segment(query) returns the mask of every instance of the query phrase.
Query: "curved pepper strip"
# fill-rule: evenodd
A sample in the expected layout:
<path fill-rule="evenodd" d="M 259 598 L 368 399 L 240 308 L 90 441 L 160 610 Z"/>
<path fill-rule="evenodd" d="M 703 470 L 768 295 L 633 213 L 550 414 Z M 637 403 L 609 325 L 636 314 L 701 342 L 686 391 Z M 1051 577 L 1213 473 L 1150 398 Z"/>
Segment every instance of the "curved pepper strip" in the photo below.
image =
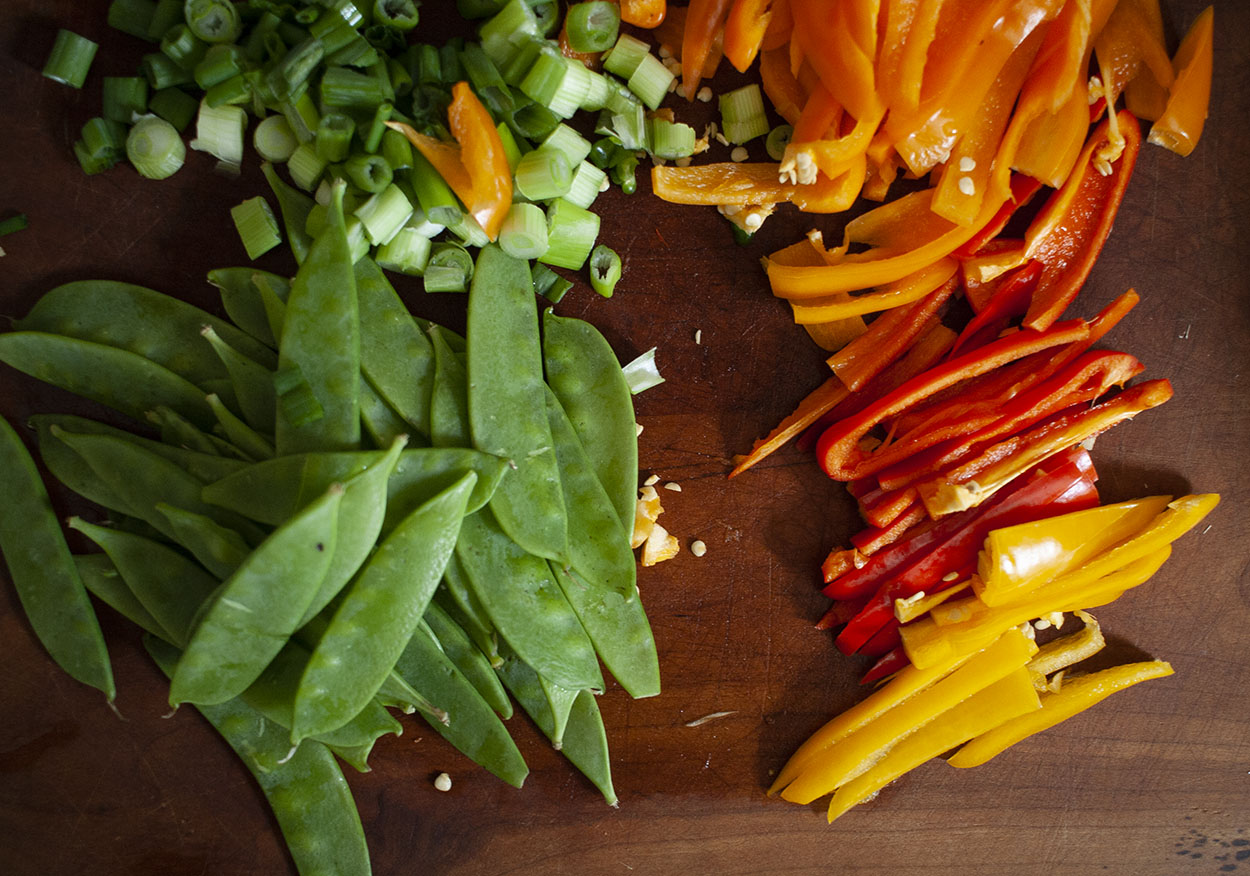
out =
<path fill-rule="evenodd" d="M 1122 392 L 1114 398 L 1090 408 L 1081 405 L 1057 415 L 1033 429 L 990 447 L 974 459 L 938 479 L 920 483 L 917 488 L 931 516 L 937 517 L 977 505 L 1026 469 L 1043 461 L 1051 455 L 1097 435 L 1119 423 L 1169 400 L 1173 393 L 1170 382 L 1165 379 L 1156 379 L 1139 384 Z"/>
<path fill-rule="evenodd" d="M 991 219 L 975 234 L 950 254 L 957 259 L 964 259 L 972 257 L 1001 233 L 1017 210 L 1026 205 L 1042 186 L 1040 181 L 1021 174 L 1016 174 L 1010 177 L 1009 187 L 1010 195 Z"/>
<path fill-rule="evenodd" d="M 452 87 L 452 101 L 448 108 L 450 129 L 461 148 L 461 157 L 472 185 L 472 197 L 464 202 L 470 213 L 486 232 L 491 240 L 495 240 L 512 202 L 512 176 L 502 142 L 495 124 L 489 113 L 467 83 L 461 80 Z"/>
<path fill-rule="evenodd" d="M 875 87 L 875 63 L 877 47 L 878 23 L 881 0 L 791 0 L 790 7 L 794 22 L 792 41 L 797 42 L 824 85 L 838 102 L 856 119 L 880 118 L 885 114 Z"/>
<path fill-rule="evenodd" d="M 914 768 L 971 739 L 979 738 L 1006 723 L 1032 718 L 1042 707 L 1042 702 L 1030 684 L 1028 672 L 1022 669 L 1011 672 L 1001 680 L 984 688 L 940 715 L 917 732 L 902 738 L 865 772 L 842 785 L 836 790 L 829 804 L 827 820 L 831 823 L 855 805 L 868 799 L 892 781 Z"/>
<path fill-rule="evenodd" d="M 806 91 L 791 71 L 787 48 L 767 49 L 760 54 L 760 72 L 762 88 L 774 110 L 791 125 L 797 124 L 807 97 Z"/>
<path fill-rule="evenodd" d="M 1208 7 L 1199 16 L 1182 42 L 1173 63 L 1176 70 L 1176 79 L 1172 85 L 1163 115 L 1152 125 L 1149 135 L 1149 142 L 1166 148 L 1182 156 L 1190 154 L 1200 138 L 1208 110 L 1213 64 L 1213 7 Z"/>
<path fill-rule="evenodd" d="M 879 289 L 854 296 L 835 297 L 828 301 L 821 299 L 792 303 L 795 322 L 801 325 L 827 322 L 833 320 L 890 310 L 912 303 L 928 295 L 951 280 L 959 266 L 955 260 L 947 258 L 939 261 L 915 274 Z"/>
<path fill-rule="evenodd" d="M 923 5 L 936 5 L 931 3 L 925 4 L 920 0 L 890 0 L 885 5 L 882 30 L 876 64 L 875 82 L 883 103 L 887 108 L 902 112 L 904 100 L 899 92 L 903 88 L 902 73 L 903 57 L 916 29 Z M 918 103 L 919 81 L 913 89 Z M 929 29 L 929 38 L 931 42 L 933 30 Z M 923 38 L 916 32 L 917 41 Z"/>
<path fill-rule="evenodd" d="M 983 764 L 1012 745 L 1083 711 L 1116 692 L 1141 682 L 1174 674 L 1171 665 L 1163 661 L 1150 661 L 1117 666 L 1088 675 L 1066 678 L 1059 692 L 1042 694 L 1040 710 L 1020 715 L 976 736 L 947 761 L 953 766 L 965 768 Z"/>
<path fill-rule="evenodd" d="M 648 29 L 656 28 L 665 20 L 667 9 L 667 0 L 620 0 L 620 8 L 621 20 L 625 23 Z"/>
<path fill-rule="evenodd" d="M 793 201 L 799 208 L 811 212 L 841 212 L 852 204 L 862 182 L 863 170 L 861 165 L 857 179 L 855 168 L 835 180 L 821 176 L 813 185 L 805 186 L 779 182 L 778 163 L 720 163 L 682 167 L 662 165 L 652 168 L 653 194 L 672 203 L 719 206 L 728 205 L 752 206 Z"/>
<path fill-rule="evenodd" d="M 724 41 L 724 55 L 739 72 L 746 72 L 754 61 L 758 54 L 771 21 L 773 0 L 734 0 L 725 24 Z"/>
<path fill-rule="evenodd" d="M 1108 141 L 1109 125 L 1106 120 L 1099 125 L 1089 139 L 1074 171 L 1062 188 L 1053 194 L 1031 225 L 1026 235 L 1028 257 L 1043 262 L 1045 268 L 1023 324 L 1028 328 L 1045 329 L 1058 319 L 1084 283 L 1109 233 L 1133 170 L 1140 145 L 1140 127 L 1131 114 L 1121 111 L 1121 131 L 1125 137 L 1125 147 L 1119 160 L 1112 165 L 1112 174 L 1104 176 L 1095 169 L 1093 160 L 1096 150 Z"/>
<path fill-rule="evenodd" d="M 681 71 L 683 92 L 688 101 L 693 101 L 704 73 L 704 65 L 712 49 L 714 38 L 723 30 L 732 0 L 691 0 L 687 8 L 681 48 Z"/>
<path fill-rule="evenodd" d="M 1157 71 L 1153 62 L 1154 48 L 1146 50 L 1146 63 L 1137 75 L 1128 80 L 1124 87 L 1125 106 L 1139 119 L 1155 121 L 1162 115 L 1166 108 L 1168 92 L 1175 77 L 1175 72 L 1167 56 L 1162 14 L 1158 0 L 1122 0 L 1120 5 L 1140 19 L 1135 25 L 1144 35 L 1143 40 L 1163 48 L 1163 67 Z"/>
<path fill-rule="evenodd" d="M 1022 668 L 1037 650 L 1037 646 L 1018 630 L 1009 630 L 995 642 L 939 681 L 907 698 L 866 725 L 847 735 L 812 758 L 780 795 L 788 801 L 805 804 L 834 791 L 839 786 L 863 773 L 897 742 L 913 732 L 922 732 L 924 726 L 969 697 Z"/>
<path fill-rule="evenodd" d="M 1123 92 L 1128 84 L 1140 75 L 1148 75 L 1165 89 L 1170 88 L 1175 76 L 1164 42 L 1163 26 L 1159 0 L 1119 0 L 1094 44 L 1101 78 L 1112 102 Z"/>
<path fill-rule="evenodd" d="M 462 150 L 458 144 L 445 141 L 420 133 L 405 123 L 386 121 L 387 127 L 402 133 L 409 141 L 433 167 L 463 203 L 468 204 L 473 198 L 472 181 L 462 159 Z"/>
<path fill-rule="evenodd" d="M 862 676 L 859 683 L 863 685 L 873 684 L 889 677 L 900 671 L 909 664 L 905 651 L 900 644 L 889 652 L 881 656 Z"/>
<path fill-rule="evenodd" d="M 997 340 L 977 350 L 942 364 L 899 388 L 855 416 L 834 425 L 822 435 L 817 448 L 818 459 L 825 473 L 836 480 L 853 480 L 876 472 L 900 458 L 888 448 L 871 455 L 864 452 L 858 442 L 876 425 L 889 420 L 923 399 L 941 390 L 1036 352 L 1083 339 L 1090 329 L 1084 321 L 1074 320 L 1058 324 L 1043 332 L 1022 331 Z M 936 430 L 928 438 L 927 446 L 950 437 Z"/>
<path fill-rule="evenodd" d="M 965 352 L 983 346 L 998 337 L 1015 317 L 1023 316 L 1042 272 L 1041 262 L 1031 261 L 1002 276 L 1002 281 L 996 284 L 994 291 L 978 313 L 967 324 L 958 337 L 949 355 L 954 358 Z"/>

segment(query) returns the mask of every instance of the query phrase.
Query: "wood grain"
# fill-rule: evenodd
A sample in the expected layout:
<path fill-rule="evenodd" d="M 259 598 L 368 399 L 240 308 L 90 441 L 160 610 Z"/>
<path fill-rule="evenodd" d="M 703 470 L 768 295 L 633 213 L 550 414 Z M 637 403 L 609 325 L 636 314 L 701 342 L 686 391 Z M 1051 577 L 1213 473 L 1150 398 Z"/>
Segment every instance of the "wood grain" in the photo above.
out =
<path fill-rule="evenodd" d="M 1159 492 L 1216 491 L 1225 499 L 1205 528 L 1186 537 L 1155 581 L 1098 612 L 1117 659 L 1146 654 L 1172 661 L 1177 675 L 1130 691 L 972 771 L 930 763 L 829 827 L 821 805 L 798 807 L 763 796 L 771 774 L 810 732 L 863 694 L 854 682 L 863 665 L 843 658 L 812 625 L 826 604 L 815 588 L 818 562 L 856 526 L 850 501 L 803 454 L 789 449 L 730 484 L 728 464 L 824 377 L 822 357 L 767 289 L 757 259 L 814 226 L 836 236 L 845 217 L 776 216 L 749 247 L 738 247 L 714 210 L 666 206 L 643 192 L 602 198 L 603 238 L 623 254 L 627 277 L 609 301 L 580 286 L 558 309 L 599 324 L 624 361 L 655 345 L 666 383 L 638 398 L 641 465 L 683 489 L 663 492 L 665 525 L 683 541 L 706 541 L 707 556 L 681 555 L 638 576 L 661 652 L 665 692 L 635 703 L 614 687 L 602 699 L 621 807 L 611 810 L 520 715 L 510 722 L 533 773 L 518 792 L 471 765 L 417 721 L 378 745 L 371 774 L 350 775 L 378 874 L 893 873 L 1210 874 L 1250 870 L 1250 659 L 1250 583 L 1245 536 L 1250 358 L 1250 192 L 1243 127 L 1250 115 L 1250 3 L 1218 1 L 1216 76 L 1211 116 L 1201 144 L 1189 159 L 1146 146 L 1108 246 L 1072 311 L 1087 316 L 1131 285 L 1143 303 L 1107 340 L 1175 383 L 1176 399 L 1099 439 L 1093 452 L 1107 501 Z M 293 872 L 274 823 L 245 770 L 190 708 L 167 718 L 163 683 L 124 620 L 101 610 L 118 677 L 120 721 L 94 692 L 71 681 L 40 651 L 6 582 L 0 591 L 0 872 L 8 874 L 272 874 Z M 264 189 L 254 161 L 239 181 L 214 175 L 209 158 L 198 153 L 167 183 L 144 182 L 126 168 L 86 178 L 69 151 L 78 129 L 99 107 L 101 75 L 129 75 L 145 47 L 106 28 L 104 0 L 6 0 L 0 12 L 0 210 L 27 212 L 30 228 L 0 241 L 0 313 L 20 317 L 43 291 L 71 278 L 104 277 L 140 282 L 218 310 L 204 273 L 245 259 L 227 208 Z M 102 43 L 88 88 L 76 92 L 38 75 L 57 27 L 67 26 Z M 4 369 L 0 374 L 0 412 L 16 424 L 35 411 L 91 411 L 82 402 Z M 409 282 L 400 288 L 414 311 L 462 326 L 462 298 L 426 295 Z M 1172 45 L 1203 5 L 1195 0 L 1164 0 Z M 437 27 L 450 4 L 426 2 L 421 13 Z M 446 795 L 433 790 L 432 777 L 446 769 L 455 783 Z M 285 255 L 270 254 L 257 264 L 289 272 Z M 687 722 L 722 710 L 733 714 L 694 727 Z M 59 510 L 84 510 L 57 490 Z"/>

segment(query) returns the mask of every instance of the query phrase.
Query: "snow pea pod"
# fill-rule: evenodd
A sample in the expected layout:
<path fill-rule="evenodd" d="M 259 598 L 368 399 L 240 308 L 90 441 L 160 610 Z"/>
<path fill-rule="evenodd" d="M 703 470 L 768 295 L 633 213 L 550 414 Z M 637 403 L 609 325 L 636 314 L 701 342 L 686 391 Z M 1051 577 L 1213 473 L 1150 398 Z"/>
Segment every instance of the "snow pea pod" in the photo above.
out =
<path fill-rule="evenodd" d="M 268 440 L 227 408 L 216 394 L 209 394 L 206 399 L 218 421 L 221 430 L 227 441 L 249 459 L 265 459 L 272 458 L 274 454 L 274 447 Z"/>
<path fill-rule="evenodd" d="M 222 438 L 203 430 L 176 412 L 166 406 L 161 405 L 146 413 L 146 419 L 158 428 L 163 443 L 206 454 L 246 460 L 245 454 Z"/>
<path fill-rule="evenodd" d="M 468 634 L 435 599 L 427 607 L 423 619 L 435 636 L 442 650 L 465 678 L 472 684 L 482 698 L 505 720 L 512 716 L 513 710 L 511 702 L 485 654 L 475 645 Z"/>
<path fill-rule="evenodd" d="M 548 384 L 558 399 L 581 443 L 596 475 L 610 498 L 623 527 L 630 533 L 633 527 L 638 479 L 637 430 L 631 392 L 621 366 L 607 340 L 594 326 L 584 320 L 557 316 L 548 308 L 543 316 L 543 353 Z"/>
<path fill-rule="evenodd" d="M 261 787 L 280 826 L 300 876 L 368 876 L 371 872 L 368 851 L 360 819 L 346 782 L 329 749 L 310 739 L 291 753 L 286 731 L 236 699 L 217 705 L 196 706 L 241 758 Z M 144 639 L 149 652 L 166 675 L 176 675 L 176 667 L 182 663 L 176 650 L 154 639 Z"/>
<path fill-rule="evenodd" d="M 467 634 L 494 668 L 499 664 L 499 637 L 477 598 L 473 593 L 467 574 L 457 556 L 453 553 L 444 572 L 444 580 L 433 599 Z"/>
<path fill-rule="evenodd" d="M 473 593 L 480 602 L 495 629 L 522 658 L 550 681 L 573 690 L 588 688 L 603 690 L 603 681 L 593 647 L 571 606 L 556 582 L 546 561 L 527 552 L 508 537 L 487 507 L 465 518 L 456 550 Z"/>
<path fill-rule="evenodd" d="M 279 453 L 357 449 L 360 439 L 359 384 L 361 337 L 355 278 L 342 212 L 343 184 L 335 185 L 326 226 L 315 239 L 307 257 L 292 282 L 286 305 L 279 343 L 279 372 L 290 373 L 297 370 L 320 406 L 321 416 L 313 418 L 297 418 L 291 410 L 279 403 L 276 421 L 276 446 Z"/>
<path fill-rule="evenodd" d="M 169 642 L 173 638 L 143 606 L 105 553 L 74 555 L 75 565 L 87 590 L 110 607 L 145 630 Z"/>
<path fill-rule="evenodd" d="M 430 436 L 430 398 L 434 375 L 434 359 L 432 347 L 424 331 L 410 313 L 380 268 L 367 256 L 357 262 L 354 270 L 361 317 L 361 369 L 381 398 L 423 436 Z"/>
<path fill-rule="evenodd" d="M 251 549 L 239 533 L 214 521 L 210 517 L 161 502 L 154 507 L 168 520 L 176 541 L 185 548 L 217 579 L 224 580 L 244 561 Z"/>
<path fill-rule="evenodd" d="M 338 517 L 345 489 L 335 484 L 327 493 L 275 530 L 221 586 L 200 618 L 173 675 L 170 693 L 171 706 L 186 701 L 212 704 L 228 701 L 247 688 L 284 646 L 292 633 L 298 629 L 328 570 L 335 551 Z"/>
<path fill-rule="evenodd" d="M 432 445 L 438 447 L 465 447 L 471 444 L 471 435 L 468 417 L 467 394 L 467 375 L 460 357 L 448 346 L 443 328 L 431 325 L 428 334 L 434 352 L 435 368 L 430 407 L 431 411 L 430 439 Z"/>
<path fill-rule="evenodd" d="M 213 269 L 207 275 L 208 282 L 218 289 L 224 310 L 235 325 L 259 342 L 275 350 L 277 346 L 276 337 L 273 332 L 255 278 L 266 273 L 247 266 Z M 289 281 L 276 275 L 270 275 L 278 284 L 270 288 L 282 289 L 281 297 L 283 301 L 289 291 Z"/>
<path fill-rule="evenodd" d="M 362 424 L 374 447 L 381 448 L 388 447 L 395 438 L 403 434 L 409 434 L 410 441 L 413 437 L 413 429 L 377 392 L 362 373 L 360 377 L 360 408 Z"/>
<path fill-rule="evenodd" d="M 612 783 L 606 733 L 594 696 L 590 691 L 582 690 L 577 695 L 570 710 L 562 741 L 561 753 L 572 763 L 599 789 L 608 803 L 614 807 L 618 802 Z M 505 685 L 522 708 L 549 738 L 554 738 L 556 723 L 538 674 L 513 653 L 507 652 L 499 673 Z"/>
<path fill-rule="evenodd" d="M 396 670 L 448 713 L 449 722 L 445 725 L 430 721 L 430 726 L 468 757 L 514 787 L 520 788 L 529 770 L 510 735 L 496 713 L 442 650 L 430 629 L 423 622 L 417 628 L 398 660 Z"/>
<path fill-rule="evenodd" d="M 56 334 L 31 331 L 0 333 L 0 360 L 33 377 L 97 402 L 142 422 L 147 411 L 164 404 L 202 427 L 210 428 L 214 419 L 200 389 L 176 373 L 135 353 L 116 347 Z"/>
<path fill-rule="evenodd" d="M 262 170 L 278 204 L 289 246 L 297 263 L 302 263 L 307 257 L 313 240 L 305 229 L 308 216 L 315 204 L 312 198 L 283 181 L 269 161 L 261 163 Z"/>
<path fill-rule="evenodd" d="M 545 407 L 545 393 L 536 302 L 528 264 L 491 245 L 480 250 L 469 295 L 467 340 L 468 408 L 474 447 L 509 460 L 513 469 L 492 496 L 490 506 L 504 532 L 529 553 L 563 561 L 568 551 L 566 512 L 560 487 L 560 477 Z"/>
<path fill-rule="evenodd" d="M 24 319 L 17 321 L 18 330 L 53 333 L 123 349 L 157 363 L 197 386 L 205 380 L 228 376 L 215 353 L 196 338 L 204 325 L 210 325 L 231 346 L 271 367 L 276 361 L 273 351 L 226 321 L 181 300 L 142 286 L 107 280 L 86 280 L 66 283 L 45 293 Z"/>
<path fill-rule="evenodd" d="M 402 455 L 388 485 L 387 510 L 381 533 L 387 534 L 412 510 L 452 484 L 469 471 L 475 474 L 476 480 L 466 506 L 465 514 L 472 513 L 485 506 L 502 481 L 508 476 L 507 461 L 472 449 L 471 448 L 424 448 L 407 451 Z"/>
<path fill-rule="evenodd" d="M 111 703 L 116 693 L 109 657 L 99 624 L 34 461 L 7 420 L 0 418 L 0 480 L 5 486 L 5 495 L 0 504 L 0 549 L 24 611 L 37 637 L 52 658 L 72 677 L 102 691 Z"/>
<path fill-rule="evenodd" d="M 211 326 L 205 326 L 201 332 L 218 356 L 229 375 L 229 384 L 238 403 L 237 409 L 241 411 L 248 425 L 263 433 L 272 433 L 276 411 L 276 400 L 272 371 L 226 344 Z"/>
<path fill-rule="evenodd" d="M 636 564 L 627 533 L 620 523 L 611 500 L 596 475 L 578 437 L 554 393 L 548 390 L 545 396 L 546 408 L 561 476 L 561 487 L 566 507 L 572 511 L 568 519 L 569 543 L 569 565 L 598 592 L 614 592 L 629 601 L 636 597 Z"/>
<path fill-rule="evenodd" d="M 466 503 L 476 478 L 471 472 L 408 515 L 377 548 L 344 593 L 299 682 L 292 720 L 292 742 L 342 725 L 365 706 L 390 673 L 421 618 L 453 550 Z"/>

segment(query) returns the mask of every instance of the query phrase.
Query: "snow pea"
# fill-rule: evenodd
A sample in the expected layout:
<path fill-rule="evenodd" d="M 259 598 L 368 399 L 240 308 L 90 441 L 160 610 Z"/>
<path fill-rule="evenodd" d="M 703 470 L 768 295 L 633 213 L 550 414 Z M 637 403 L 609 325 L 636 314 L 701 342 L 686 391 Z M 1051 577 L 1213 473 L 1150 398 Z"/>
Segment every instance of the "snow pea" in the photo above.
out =
<path fill-rule="evenodd" d="M 603 681 L 592 645 L 563 592 L 555 582 L 546 561 L 527 552 L 508 537 L 487 507 L 465 518 L 456 550 L 473 593 L 477 597 L 495 629 L 522 658 L 550 681 L 573 690 L 588 688 L 603 690 Z"/>
<path fill-rule="evenodd" d="M 594 326 L 584 320 L 557 316 L 548 308 L 543 316 L 543 349 L 547 380 L 578 436 L 595 473 L 610 498 L 622 525 L 628 533 L 633 529 L 638 478 L 636 419 L 629 387 L 621 366 L 607 340 Z"/>
<path fill-rule="evenodd" d="M 219 582 L 199 565 L 172 548 L 141 536 L 94 524 L 77 517 L 71 517 L 67 525 L 88 537 L 104 551 L 120 576 L 143 607 L 159 626 L 151 632 L 167 631 L 171 643 L 182 647 L 188 639 L 196 614 L 217 589 Z"/>
<path fill-rule="evenodd" d="M 361 337 L 355 278 L 342 212 L 343 185 L 335 185 L 326 225 L 314 241 L 308 255 L 294 277 L 286 304 L 279 345 L 279 372 L 288 372 L 297 369 L 321 408 L 321 416 L 306 420 L 293 418 L 293 414 L 279 403 L 276 421 L 276 448 L 282 454 L 301 452 L 358 449 L 360 438 L 359 385 Z"/>
<path fill-rule="evenodd" d="M 87 590 L 116 611 L 146 631 L 154 634 L 166 641 L 170 641 L 172 637 L 143 606 L 105 553 L 74 555 L 75 565 Z"/>
<path fill-rule="evenodd" d="M 371 868 L 362 826 L 347 783 L 328 748 L 310 739 L 291 753 L 286 731 L 236 699 L 215 705 L 196 706 L 244 762 L 261 787 L 280 826 L 300 876 L 368 876 Z M 145 646 L 163 672 L 174 677 L 181 660 L 176 650 L 154 639 L 145 639 Z"/>
<path fill-rule="evenodd" d="M 468 757 L 511 785 L 520 789 L 529 770 L 514 742 L 497 714 L 442 650 L 428 626 L 422 623 L 417 628 L 398 660 L 396 670 L 448 712 L 449 720 L 446 725 L 430 721 L 430 726 Z"/>
<path fill-rule="evenodd" d="M 142 422 L 147 411 L 164 404 L 203 428 L 210 428 L 214 419 L 200 389 L 174 372 L 135 353 L 116 347 L 55 334 L 30 331 L 0 333 L 0 360 L 33 377 L 102 404 Z"/>
<path fill-rule="evenodd" d="M 342 485 L 334 485 L 320 498 L 275 530 L 219 588 L 200 618 L 173 675 L 170 692 L 171 706 L 186 701 L 213 704 L 227 701 L 248 688 L 299 627 L 329 568 L 335 549 L 339 510 L 345 492 Z"/>
<path fill-rule="evenodd" d="M 472 513 L 485 506 L 502 481 L 510 475 L 506 461 L 471 448 L 424 448 L 406 451 L 401 457 L 388 485 L 387 510 L 382 529 L 384 536 L 412 510 L 459 479 L 466 471 L 471 471 L 477 476 L 464 513 Z"/>
<path fill-rule="evenodd" d="M 377 547 L 336 606 L 328 626 L 318 642 L 298 685 L 292 720 L 292 742 L 339 727 L 366 706 L 391 671 L 420 620 L 454 548 L 466 502 L 477 476 L 469 472 L 453 485 L 414 510 Z"/>
<path fill-rule="evenodd" d="M 433 599 L 465 632 L 488 660 L 493 668 L 499 664 L 499 637 L 477 598 L 473 593 L 467 574 L 457 556 L 453 553 L 444 572 L 444 579 Z"/>
<path fill-rule="evenodd" d="M 0 506 L 0 549 L 24 611 L 37 637 L 51 657 L 72 677 L 102 691 L 110 702 L 115 698 L 116 690 L 106 646 L 94 611 L 37 468 L 20 437 L 5 419 L 0 418 L 0 481 L 6 486 Z"/>
<path fill-rule="evenodd" d="M 18 330 L 53 333 L 123 349 L 154 362 L 198 386 L 205 380 L 227 376 L 224 368 L 211 348 L 195 339 L 204 325 L 210 325 L 229 345 L 271 367 L 276 363 L 273 351 L 233 325 L 181 300 L 142 286 L 107 280 L 84 280 L 63 284 L 44 294 L 26 317 L 17 323 Z"/>
<path fill-rule="evenodd" d="M 410 442 L 413 438 L 413 430 L 377 392 L 362 373 L 360 377 L 360 408 L 362 424 L 374 447 L 381 448 L 388 447 L 395 438 L 402 434 L 409 434 Z"/>
<path fill-rule="evenodd" d="M 228 442 L 249 459 L 264 459 L 273 458 L 274 448 L 271 442 L 228 409 L 216 394 L 210 394 L 205 398 L 216 417 L 223 435 Z"/>
<path fill-rule="evenodd" d="M 291 286 L 291 281 L 267 272 L 258 272 L 252 276 L 252 283 L 258 295 L 271 335 L 275 338 L 281 338 Z"/>
<path fill-rule="evenodd" d="M 471 436 L 468 418 L 467 395 L 467 375 L 461 359 L 448 345 L 441 327 L 431 326 L 428 332 L 434 355 L 435 368 L 431 400 L 431 424 L 430 431 L 431 445 L 439 447 L 465 447 L 471 445 Z"/>
<path fill-rule="evenodd" d="M 485 654 L 475 645 L 468 634 L 435 599 L 427 607 L 423 619 L 435 636 L 442 650 L 465 678 L 473 685 L 483 699 L 505 720 L 512 716 L 513 710 L 511 702 Z"/>
<path fill-rule="evenodd" d="M 239 533 L 218 523 L 205 515 L 179 508 L 162 502 L 155 506 L 156 510 L 168 520 L 176 541 L 185 548 L 215 577 L 220 580 L 227 578 L 245 559 L 251 549 Z"/>
<path fill-rule="evenodd" d="M 206 454 L 246 460 L 244 454 L 237 448 L 218 436 L 203 430 L 167 406 L 161 405 L 146 413 L 146 419 L 159 429 L 162 443 Z"/>
<path fill-rule="evenodd" d="M 277 347 L 276 337 L 272 330 L 255 278 L 266 273 L 247 266 L 213 269 L 207 275 L 208 282 L 219 290 L 223 308 L 235 325 L 261 343 L 272 349 Z M 268 275 L 278 282 L 270 287 L 281 290 L 281 301 L 289 292 L 289 281 L 276 275 Z"/>
<path fill-rule="evenodd" d="M 491 245 L 481 249 L 469 294 L 467 340 L 468 408 L 474 447 L 509 460 L 513 469 L 493 495 L 489 506 L 504 532 L 529 553 L 564 561 L 568 551 L 567 524 L 558 468 L 545 409 L 545 395 L 537 311 L 528 264 Z"/>
<path fill-rule="evenodd" d="M 636 597 L 636 563 L 627 534 L 620 522 L 611 500 L 596 475 L 578 437 L 554 393 L 548 389 L 545 396 L 546 408 L 561 476 L 561 487 L 566 507 L 574 511 L 568 518 L 569 544 L 569 565 L 599 593 L 614 592 L 628 600 Z"/>
<path fill-rule="evenodd" d="M 367 256 L 357 262 L 354 270 L 361 317 L 361 369 L 381 398 L 423 436 L 430 436 L 430 398 L 434 375 L 434 359 L 432 347 L 424 331 L 412 316 L 380 268 Z"/>
<path fill-rule="evenodd" d="M 305 231 L 306 220 L 316 202 L 312 198 L 285 182 L 277 173 L 269 161 L 261 163 L 262 170 L 278 204 L 289 246 L 297 263 L 301 263 L 307 258 L 312 242 L 311 236 Z"/>
<path fill-rule="evenodd" d="M 211 326 L 205 326 L 201 332 L 221 360 L 229 375 L 229 385 L 237 402 L 237 409 L 241 411 L 247 423 L 261 433 L 272 433 L 276 414 L 276 401 L 272 371 L 226 344 Z"/>
<path fill-rule="evenodd" d="M 608 804 L 616 806 L 617 799 L 612 783 L 606 733 L 593 693 L 583 690 L 578 693 L 569 712 L 560 750 L 601 792 Z M 498 671 L 505 685 L 522 708 L 549 738 L 554 738 L 556 722 L 538 674 L 514 653 L 506 652 L 503 664 Z"/>

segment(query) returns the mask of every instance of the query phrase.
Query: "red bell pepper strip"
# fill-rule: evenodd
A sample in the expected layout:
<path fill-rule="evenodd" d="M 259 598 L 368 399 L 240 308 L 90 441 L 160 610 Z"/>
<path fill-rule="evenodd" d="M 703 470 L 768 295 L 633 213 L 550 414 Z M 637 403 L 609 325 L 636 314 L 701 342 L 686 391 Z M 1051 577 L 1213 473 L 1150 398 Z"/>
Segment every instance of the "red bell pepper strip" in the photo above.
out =
<path fill-rule="evenodd" d="M 710 52 L 717 33 L 723 30 L 732 0 L 691 0 L 687 10 L 681 49 L 682 90 L 687 100 L 694 101 L 704 70 L 704 64 Z"/>
<path fill-rule="evenodd" d="M 879 658 L 860 679 L 860 684 L 871 684 L 888 677 L 911 664 L 901 644 Z"/>
<path fill-rule="evenodd" d="M 872 526 L 882 528 L 891 526 L 919 500 L 919 493 L 913 486 L 907 486 L 894 490 L 886 490 L 878 485 L 875 489 L 859 498 L 859 508 L 861 516 Z"/>
<path fill-rule="evenodd" d="M 1041 261 L 1045 267 L 1024 322 L 1025 327 L 1041 330 L 1047 328 L 1058 319 L 1084 283 L 1110 231 L 1136 161 L 1141 142 L 1141 131 L 1136 119 L 1124 110 L 1118 116 L 1125 144 L 1121 157 L 1111 165 L 1111 173 L 1105 176 L 1094 167 L 1094 154 L 1109 141 L 1109 126 L 1106 120 L 1098 126 L 1088 140 L 1075 169 L 1064 186 L 1053 194 L 1031 225 L 1026 236 L 1029 257 Z"/>
<path fill-rule="evenodd" d="M 922 503 L 916 500 L 892 522 L 886 527 L 868 527 L 852 536 L 849 541 L 863 555 L 871 555 L 886 546 L 895 542 L 914 527 L 929 520 Z"/>
<path fill-rule="evenodd" d="M 1042 186 L 1041 182 L 1021 174 L 1016 174 L 1011 177 L 1010 186 L 1011 196 L 999 209 L 989 222 L 970 239 L 952 252 L 952 256 L 959 259 L 971 257 L 989 242 L 1000 234 L 1017 210 L 1026 205 Z"/>
<path fill-rule="evenodd" d="M 879 657 L 902 645 L 899 630 L 900 625 L 896 618 L 892 618 L 855 652 L 871 657 Z"/>
<path fill-rule="evenodd" d="M 847 600 L 835 602 L 817 623 L 815 628 L 819 630 L 833 629 L 846 623 L 861 610 L 867 601 L 867 597 L 856 600 Z"/>
<path fill-rule="evenodd" d="M 997 338 L 1013 318 L 1024 315 L 1042 271 L 1041 262 L 1031 261 L 1005 275 L 981 311 L 964 327 L 948 355 L 949 359 L 981 346 Z"/>
<path fill-rule="evenodd" d="M 858 443 L 874 426 L 891 419 L 936 392 L 1034 353 L 1085 338 L 1090 330 L 1084 321 L 1073 320 L 1058 324 L 1043 332 L 1022 331 L 994 341 L 979 349 L 947 362 L 908 382 L 856 415 L 830 427 L 818 441 L 817 456 L 825 473 L 836 480 L 848 481 L 874 473 L 912 452 L 937 443 L 955 433 L 944 430 L 931 430 L 918 445 L 905 448 L 902 454 L 892 452 L 888 443 L 869 455 Z"/>

